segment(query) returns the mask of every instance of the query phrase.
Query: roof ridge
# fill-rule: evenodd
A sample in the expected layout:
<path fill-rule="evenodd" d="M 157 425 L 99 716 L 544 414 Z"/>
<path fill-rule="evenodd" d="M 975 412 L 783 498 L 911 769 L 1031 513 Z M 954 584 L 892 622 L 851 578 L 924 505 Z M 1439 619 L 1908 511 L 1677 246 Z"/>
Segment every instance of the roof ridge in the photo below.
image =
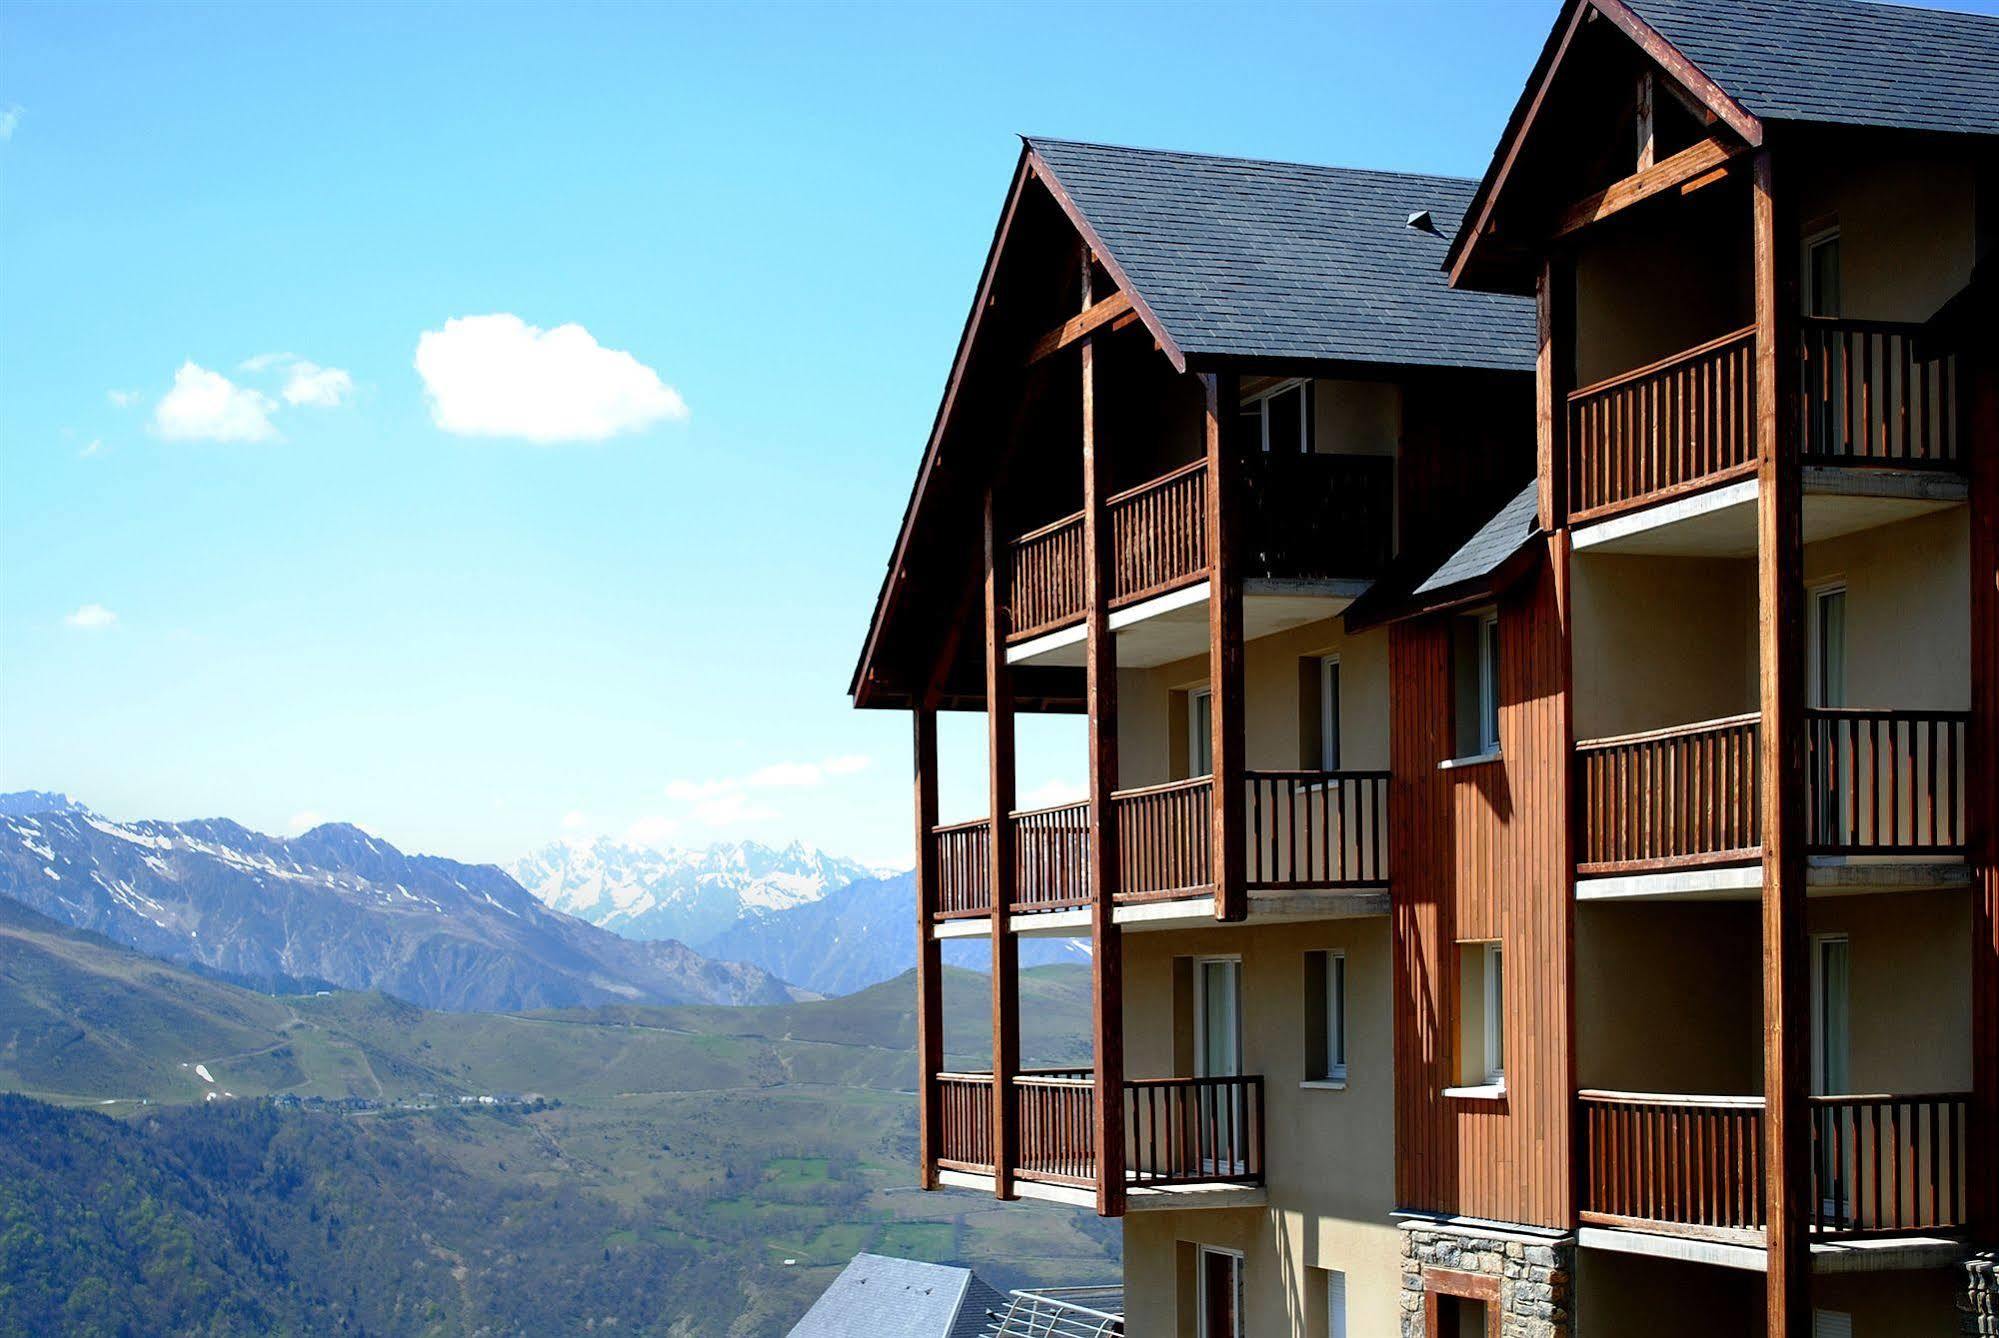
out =
<path fill-rule="evenodd" d="M 1190 150 L 1174 149 L 1037 135 L 1021 134 L 1020 138 L 1028 145 L 1047 144 L 1167 157 L 1189 158 L 1207 161 L 1239 163 L 1256 166 L 1296 168 L 1470 186 L 1477 184 L 1477 178 L 1447 174 L 1331 163 L 1316 163 Z"/>

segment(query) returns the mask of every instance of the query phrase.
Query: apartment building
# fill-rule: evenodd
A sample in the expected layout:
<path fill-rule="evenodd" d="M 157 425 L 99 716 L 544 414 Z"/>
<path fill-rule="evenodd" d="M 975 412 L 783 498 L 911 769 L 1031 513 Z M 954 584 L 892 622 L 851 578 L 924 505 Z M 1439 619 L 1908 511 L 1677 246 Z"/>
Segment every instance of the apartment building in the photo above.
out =
<path fill-rule="evenodd" d="M 1479 183 L 1032 140 L 1025 144 L 853 683 L 856 705 L 913 713 L 919 870 L 921 1183 L 1123 1216 L 1128 1332 L 1150 1334 L 1818 1334 L 1999 1333 L 1990 1253 L 1999 1231 L 1999 371 L 1991 282 L 1999 220 L 1999 20 L 1847 2 L 1570 0 Z M 1021 1069 L 1018 942 L 1029 935 L 1088 936 L 1096 992 L 1090 1070 Z M 1015 717 L 1045 710 L 1087 718 L 1087 802 L 1022 812 L 1014 794 Z M 939 944 L 958 936 L 991 948 L 992 1064 L 978 1073 L 943 1069 Z M 986 817 L 939 824 L 936 715 L 981 711 L 989 738 Z"/>

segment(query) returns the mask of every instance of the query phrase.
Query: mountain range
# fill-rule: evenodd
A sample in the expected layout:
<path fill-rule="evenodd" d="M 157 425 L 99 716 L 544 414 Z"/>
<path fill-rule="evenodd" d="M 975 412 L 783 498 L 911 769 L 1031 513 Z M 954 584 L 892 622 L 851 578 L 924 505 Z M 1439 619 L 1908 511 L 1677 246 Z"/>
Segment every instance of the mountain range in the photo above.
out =
<path fill-rule="evenodd" d="M 61 795 L 26 792 L 0 797 L 0 893 L 63 923 L 95 931 L 146 953 L 216 971 L 267 988 L 333 987 L 378 990 L 429 1008 L 489 1011 L 627 1003 L 778 1003 L 799 995 L 771 972 L 753 965 L 712 960 L 680 941 L 629 939 L 548 907 L 498 868 L 403 852 L 349 824 L 328 823 L 289 839 L 259 834 L 229 820 L 112 822 Z"/>

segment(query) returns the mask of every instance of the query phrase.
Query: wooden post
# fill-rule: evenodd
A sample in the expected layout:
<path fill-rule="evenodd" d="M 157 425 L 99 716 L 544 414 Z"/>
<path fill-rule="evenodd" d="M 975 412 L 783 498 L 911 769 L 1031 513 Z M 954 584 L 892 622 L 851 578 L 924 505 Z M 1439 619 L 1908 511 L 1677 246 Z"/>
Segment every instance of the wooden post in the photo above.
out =
<path fill-rule="evenodd" d="M 993 494 L 988 489 L 984 507 L 986 683 L 988 729 L 991 917 L 992 1087 L 992 1142 L 996 1198 L 1011 1199 L 1018 1146 L 1013 1081 L 1019 1070 L 1018 942 L 1010 927 L 1010 906 L 1015 890 L 1015 855 L 1011 817 L 1016 794 L 1014 717 L 1010 671 L 1005 660 L 1009 621 L 1005 581 L 1007 556 L 998 531 Z"/>
<path fill-rule="evenodd" d="M 1967 754 L 1967 815 L 1973 880 L 1973 1099 L 1971 1129 L 1988 1131 L 1969 1140 L 1968 1203 L 1972 1243 L 1983 1249 L 1999 1245 L 1999 1150 L 1990 1131 L 1999 1130 L 1999 339 L 1988 333 L 1975 346 L 1959 350 L 1961 374 L 1967 379 L 1963 447 L 1970 461 L 1971 669 L 1971 715 Z"/>
<path fill-rule="evenodd" d="M 1809 1224 L 1810 1185 L 1808 956 L 1805 926 L 1802 491 L 1797 430 L 1797 230 L 1789 195 L 1774 182 L 1768 148 L 1755 154 L 1752 177 L 1758 473 L 1758 588 L 1759 592 L 1760 800 L 1763 849 L 1763 1027 L 1767 1227 L 1766 1318 L 1770 1338 L 1808 1338 L 1812 1326 Z"/>
<path fill-rule="evenodd" d="M 1635 171 L 1642 172 L 1654 166 L 1656 161 L 1655 106 L 1655 82 L 1653 73 L 1649 69 L 1641 73 L 1637 81 L 1635 104 L 1636 165 Z"/>
<path fill-rule="evenodd" d="M 1550 255 L 1544 262 L 1537 280 L 1537 345 L 1536 410 L 1538 491 L 1538 519 L 1541 529 L 1550 533 L 1566 525 L 1568 497 L 1567 395 L 1573 375 L 1573 272 L 1566 257 Z"/>
<path fill-rule="evenodd" d="M 1206 523 L 1210 548 L 1209 637 L 1212 779 L 1213 796 L 1211 857 L 1215 882 L 1215 916 L 1221 921 L 1241 921 L 1247 917 L 1244 769 L 1243 595 L 1239 553 L 1241 443 L 1239 439 L 1239 380 L 1233 373 L 1203 373 L 1206 410 Z"/>
<path fill-rule="evenodd" d="M 917 1089 L 919 1097 L 919 1186 L 926 1191 L 937 1188 L 937 1159 L 941 1126 L 941 1092 L 937 1077 L 943 1066 L 943 1034 L 941 946 L 935 935 L 935 914 L 938 896 L 938 873 L 934 832 L 938 815 L 936 711 L 927 700 L 914 711 L 914 780 L 917 839 L 916 874 L 919 942 L 916 961 L 917 1011 Z"/>
<path fill-rule="evenodd" d="M 1114 558 L 1105 502 L 1112 490 L 1107 461 L 1094 432 L 1094 345 L 1086 339 L 1081 346 L 1084 537 L 1090 809 L 1089 871 L 1091 898 L 1094 1112 L 1093 1130 L 1099 1216 L 1121 1216 L 1125 1202 L 1125 1168 L 1122 955 L 1121 932 L 1113 919 L 1120 872 L 1113 796 L 1118 786 L 1118 707 L 1116 642 L 1108 622 Z M 1085 307 L 1088 303 L 1088 259 L 1085 255 Z"/>

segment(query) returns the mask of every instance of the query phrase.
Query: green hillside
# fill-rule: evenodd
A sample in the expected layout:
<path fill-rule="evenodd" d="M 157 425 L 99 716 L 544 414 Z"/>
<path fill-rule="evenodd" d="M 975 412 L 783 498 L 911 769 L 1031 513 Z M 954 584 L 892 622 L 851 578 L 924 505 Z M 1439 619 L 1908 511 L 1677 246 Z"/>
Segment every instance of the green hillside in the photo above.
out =
<path fill-rule="evenodd" d="M 567 1274 L 597 1313 L 636 1333 L 780 1333 L 852 1253 L 862 1248 L 972 1264 L 1002 1285 L 1098 1281 L 1116 1272 L 1117 1230 L 1075 1210 L 914 1191 L 913 983 L 906 977 L 833 1001 L 766 1007 L 615 1008 L 512 1015 L 431 1012 L 373 994 L 269 997 L 156 962 L 0 901 L 0 1088 L 128 1117 L 116 1123 L 49 1124 L 41 1136 L 120 1148 L 181 1195 L 151 1189 L 146 1196 L 208 1221 L 231 1194 L 156 1159 L 198 1128 L 264 1165 L 283 1147 L 318 1193 L 345 1201 L 389 1238 L 402 1229 L 352 1177 L 374 1177 L 383 1157 L 407 1159 L 426 1182 L 453 1180 L 452 1204 L 510 1194 L 508 1223 L 540 1215 L 558 1227 L 443 1245 L 465 1262 L 482 1249 Z M 1087 1053 L 1087 967 L 1034 969 L 1023 980 L 1024 1053 L 1037 1063 L 1081 1062 Z M 535 1331 L 432 1289 L 421 1250 L 385 1256 L 432 1329 L 390 1323 L 390 1332 Z M 986 978 L 954 972 L 946 985 L 952 1063 L 978 1065 L 988 1023 Z M 9 1220 L 53 1236 L 57 1198 L 0 1206 L 1 1285 L 23 1267 Z M 120 1226 L 106 1237 L 137 1252 L 119 1266 L 163 1267 L 165 1245 Z M 240 1277 L 240 1262 L 204 1253 L 203 1235 L 174 1231 L 175 1250 L 211 1261 L 218 1276 Z M 247 1098 L 284 1094 L 308 1099 L 308 1109 L 281 1112 Z M 543 1097 L 535 1106 L 464 1104 L 460 1097 Z M 188 1332 L 152 1315 L 133 1318 L 137 1332 Z M 343 1113 L 311 1109 L 311 1098 L 361 1098 Z M 645 1314 L 624 1308 L 626 1294 L 649 1298 Z M 293 1314 L 264 1295 L 266 1320 Z M 289 1219 L 269 1228 L 291 1242 Z M 263 1332 L 250 1322 L 221 1332 Z"/>

